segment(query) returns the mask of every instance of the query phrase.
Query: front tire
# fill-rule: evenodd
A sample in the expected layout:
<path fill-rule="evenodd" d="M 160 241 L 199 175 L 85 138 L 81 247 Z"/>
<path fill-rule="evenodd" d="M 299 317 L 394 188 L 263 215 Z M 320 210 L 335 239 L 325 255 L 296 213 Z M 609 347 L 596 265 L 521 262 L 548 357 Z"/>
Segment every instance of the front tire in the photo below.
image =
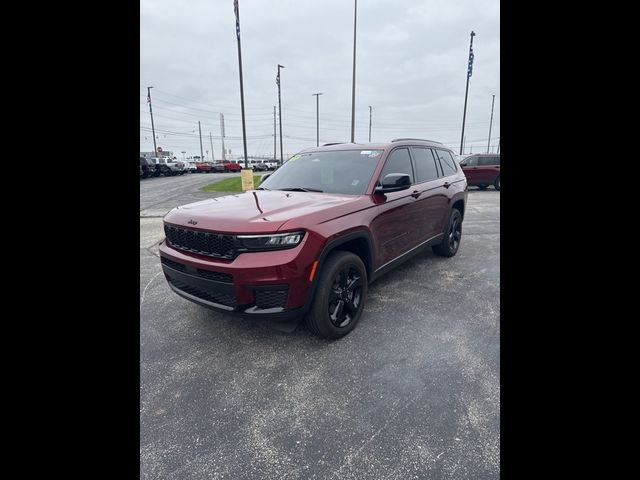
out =
<path fill-rule="evenodd" d="M 450 216 L 446 232 L 441 244 L 433 246 L 432 248 L 435 254 L 446 257 L 452 257 L 457 253 L 461 239 L 462 227 L 461 229 L 462 221 L 462 217 L 459 210 L 453 209 Z"/>
<path fill-rule="evenodd" d="M 500 176 L 498 176 L 495 181 L 494 184 L 494 186 L 495 190 L 500 191 Z"/>
<path fill-rule="evenodd" d="M 328 339 L 336 339 L 344 336 L 354 329 L 362 314 L 367 296 L 368 279 L 366 269 L 361 259 L 353 253 L 344 251 L 335 251 L 327 260 L 318 279 L 318 284 L 311 308 L 306 317 L 306 325 L 313 333 Z"/>

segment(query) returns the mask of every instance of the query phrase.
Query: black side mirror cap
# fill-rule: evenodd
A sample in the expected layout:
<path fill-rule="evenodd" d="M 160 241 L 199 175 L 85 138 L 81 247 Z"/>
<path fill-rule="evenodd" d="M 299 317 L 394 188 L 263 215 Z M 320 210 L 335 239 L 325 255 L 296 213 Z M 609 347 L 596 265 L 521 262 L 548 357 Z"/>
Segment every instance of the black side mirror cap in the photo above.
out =
<path fill-rule="evenodd" d="M 399 191 L 408 189 L 411 185 L 411 179 L 409 175 L 401 173 L 392 173 L 385 176 L 382 182 L 382 185 L 377 186 L 374 191 L 375 193 L 379 193 L 383 194 L 391 192 Z"/>

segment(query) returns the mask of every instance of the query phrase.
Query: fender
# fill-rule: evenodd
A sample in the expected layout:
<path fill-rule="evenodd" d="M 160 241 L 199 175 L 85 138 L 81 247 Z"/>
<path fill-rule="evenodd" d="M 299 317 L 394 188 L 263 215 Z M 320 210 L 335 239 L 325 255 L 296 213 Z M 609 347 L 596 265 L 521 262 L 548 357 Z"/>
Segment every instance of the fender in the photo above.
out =
<path fill-rule="evenodd" d="M 328 256 L 340 246 L 355 239 L 364 239 L 368 246 L 368 252 L 364 252 L 365 261 L 364 261 L 367 274 L 368 283 L 371 283 L 373 275 L 373 262 L 372 253 L 373 251 L 371 239 L 367 230 L 358 230 L 335 238 L 326 243 L 318 259 L 318 264 L 314 278 L 314 280 L 310 286 L 308 295 L 303 308 L 304 312 L 308 311 L 315 296 L 318 283 L 318 279 L 322 271 L 325 262 Z"/>

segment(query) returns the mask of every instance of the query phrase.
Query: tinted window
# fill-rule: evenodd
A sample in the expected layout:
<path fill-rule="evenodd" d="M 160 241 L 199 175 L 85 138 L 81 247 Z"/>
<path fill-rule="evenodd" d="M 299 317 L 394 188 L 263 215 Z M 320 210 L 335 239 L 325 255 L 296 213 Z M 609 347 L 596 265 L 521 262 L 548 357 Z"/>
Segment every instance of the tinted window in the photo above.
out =
<path fill-rule="evenodd" d="M 275 190 L 297 188 L 304 188 L 318 190 L 329 193 L 338 193 L 358 195 L 364 194 L 382 154 L 382 150 L 348 150 L 346 151 L 327 151 L 303 153 L 294 156 L 278 169 L 260 186 L 270 190 Z"/>
<path fill-rule="evenodd" d="M 465 164 L 468 166 L 477 166 L 478 164 L 478 157 L 476 156 L 471 156 L 473 157 L 469 157 L 465 160 Z"/>
<path fill-rule="evenodd" d="M 446 151 L 442 150 L 434 150 L 434 153 L 439 157 L 441 166 L 442 167 L 444 176 L 448 176 L 453 174 L 457 171 L 455 164 L 456 163 L 450 153 Z"/>
<path fill-rule="evenodd" d="M 414 178 L 409 153 L 407 148 L 400 148 L 402 149 L 397 149 L 392 152 L 387 159 L 381 174 L 380 179 L 381 181 L 387 175 L 393 173 L 403 173 L 409 175 L 413 184 L 414 182 Z"/>
<path fill-rule="evenodd" d="M 434 180 L 438 178 L 438 172 L 436 166 L 435 160 L 430 150 L 426 148 L 412 147 L 412 152 L 416 169 L 416 182 L 419 183 Z"/>
<path fill-rule="evenodd" d="M 479 160 L 478 164 L 481 165 L 499 165 L 499 158 L 497 157 L 480 157 Z"/>

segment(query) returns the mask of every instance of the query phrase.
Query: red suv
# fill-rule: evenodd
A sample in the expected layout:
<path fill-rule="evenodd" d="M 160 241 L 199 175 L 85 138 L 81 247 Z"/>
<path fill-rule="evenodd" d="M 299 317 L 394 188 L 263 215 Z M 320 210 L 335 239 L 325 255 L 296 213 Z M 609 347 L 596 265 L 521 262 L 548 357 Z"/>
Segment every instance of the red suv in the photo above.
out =
<path fill-rule="evenodd" d="M 460 164 L 470 186 L 477 186 L 484 191 L 489 185 L 493 185 L 496 190 L 500 190 L 500 154 L 473 154 L 463 159 Z"/>
<path fill-rule="evenodd" d="M 222 160 L 222 164 L 226 172 L 237 172 L 241 170 L 242 168 L 240 164 L 239 163 L 226 160 Z"/>
<path fill-rule="evenodd" d="M 432 247 L 436 254 L 447 257 L 454 256 L 459 248 L 467 194 L 467 181 L 451 150 L 437 142 L 414 139 L 400 139 L 384 144 L 336 144 L 304 150 L 264 180 L 256 190 L 206 200 L 172 209 L 164 218 L 165 239 L 160 246 L 162 267 L 170 288 L 179 295 L 200 305 L 239 316 L 285 321 L 306 315 L 306 323 L 313 332 L 327 338 L 338 338 L 352 330 L 360 319 L 366 301 L 368 284 L 425 248 Z"/>

